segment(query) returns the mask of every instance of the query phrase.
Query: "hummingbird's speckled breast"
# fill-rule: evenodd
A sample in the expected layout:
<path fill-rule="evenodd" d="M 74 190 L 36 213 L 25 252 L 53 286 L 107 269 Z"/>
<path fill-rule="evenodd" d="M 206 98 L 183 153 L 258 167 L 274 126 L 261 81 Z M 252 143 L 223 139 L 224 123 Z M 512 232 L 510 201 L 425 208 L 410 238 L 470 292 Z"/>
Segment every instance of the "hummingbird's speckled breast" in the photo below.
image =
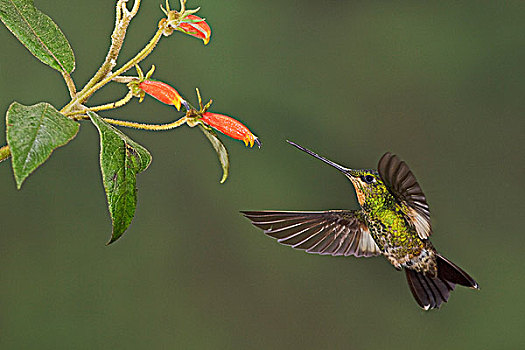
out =
<path fill-rule="evenodd" d="M 384 207 L 373 211 L 368 211 L 363 208 L 364 218 L 367 223 L 371 234 L 374 240 L 390 263 L 399 270 L 403 267 L 421 272 L 425 272 L 434 275 L 436 270 L 435 255 L 435 251 L 431 243 L 427 240 L 420 239 L 415 229 L 408 224 L 401 210 L 397 209 L 392 209 Z"/>

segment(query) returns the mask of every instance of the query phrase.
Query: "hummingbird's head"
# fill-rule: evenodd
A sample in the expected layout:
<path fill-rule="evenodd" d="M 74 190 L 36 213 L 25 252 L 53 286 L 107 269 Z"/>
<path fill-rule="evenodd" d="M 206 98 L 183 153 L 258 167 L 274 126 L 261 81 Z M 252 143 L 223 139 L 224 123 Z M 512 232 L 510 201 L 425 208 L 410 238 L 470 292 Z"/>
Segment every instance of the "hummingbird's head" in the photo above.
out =
<path fill-rule="evenodd" d="M 366 204 L 373 205 L 381 205 L 381 201 L 385 199 L 385 194 L 388 193 L 387 188 L 376 170 L 368 169 L 363 169 L 357 170 L 344 167 L 319 155 L 314 152 L 295 143 L 287 140 L 288 143 L 337 169 L 343 173 L 352 183 L 355 189 L 359 203 L 362 207 Z"/>
<path fill-rule="evenodd" d="M 387 191 L 386 187 L 381 179 L 381 178 L 376 170 L 368 169 L 357 170 L 349 169 L 347 172 L 343 172 L 349 179 L 352 183 L 355 189 L 359 203 L 363 207 L 367 201 L 375 200 L 374 202 L 384 198 L 385 191 Z"/>

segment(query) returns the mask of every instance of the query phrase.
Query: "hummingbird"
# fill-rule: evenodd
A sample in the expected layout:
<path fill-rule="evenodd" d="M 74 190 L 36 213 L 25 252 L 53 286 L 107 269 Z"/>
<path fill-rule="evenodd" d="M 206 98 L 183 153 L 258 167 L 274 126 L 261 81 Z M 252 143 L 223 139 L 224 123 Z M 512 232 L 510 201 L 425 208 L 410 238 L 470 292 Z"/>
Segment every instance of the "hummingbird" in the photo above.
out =
<path fill-rule="evenodd" d="M 462 269 L 437 252 L 429 239 L 432 232 L 429 207 L 424 194 L 414 175 L 405 162 L 390 152 L 385 153 L 378 162 L 377 170 L 365 169 L 356 170 L 344 167 L 306 148 L 287 140 L 288 143 L 341 171 L 353 184 L 361 210 L 299 211 L 240 211 L 251 223 L 282 244 L 311 253 L 324 255 L 366 257 L 382 255 L 398 270 L 404 270 L 411 293 L 420 307 L 426 310 L 438 308 L 449 299 L 450 293 L 457 284 L 474 289 L 479 289 L 477 282 Z"/>

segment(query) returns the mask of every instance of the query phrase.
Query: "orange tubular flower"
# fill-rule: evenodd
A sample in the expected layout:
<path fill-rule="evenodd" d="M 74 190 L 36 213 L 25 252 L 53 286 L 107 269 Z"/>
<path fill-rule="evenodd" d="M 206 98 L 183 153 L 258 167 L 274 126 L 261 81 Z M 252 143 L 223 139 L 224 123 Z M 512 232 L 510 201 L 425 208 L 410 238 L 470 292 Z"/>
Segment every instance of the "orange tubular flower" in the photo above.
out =
<path fill-rule="evenodd" d="M 146 80 L 140 82 L 138 86 L 146 93 L 160 101 L 166 104 L 175 106 L 179 111 L 181 106 L 181 102 L 184 101 L 178 92 L 174 88 L 167 84 L 160 81 Z"/>
<path fill-rule="evenodd" d="M 252 134 L 250 130 L 244 125 L 240 122 L 235 119 L 228 116 L 209 112 L 204 112 L 201 116 L 201 121 L 205 124 L 221 132 L 222 133 L 235 139 L 244 141 L 245 145 L 252 147 L 256 143 L 260 148 L 260 142 L 256 136 Z"/>
<path fill-rule="evenodd" d="M 197 38 L 202 39 L 206 46 L 210 40 L 211 34 L 211 29 L 204 19 L 195 15 L 191 14 L 184 17 L 175 29 L 182 32 Z"/>

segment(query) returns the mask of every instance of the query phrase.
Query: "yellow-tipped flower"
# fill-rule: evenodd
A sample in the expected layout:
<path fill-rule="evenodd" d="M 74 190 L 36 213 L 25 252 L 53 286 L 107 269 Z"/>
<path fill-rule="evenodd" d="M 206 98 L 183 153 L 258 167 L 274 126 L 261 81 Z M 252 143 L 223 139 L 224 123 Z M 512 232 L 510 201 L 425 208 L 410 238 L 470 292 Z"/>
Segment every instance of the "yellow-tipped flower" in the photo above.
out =
<path fill-rule="evenodd" d="M 260 148 L 260 142 L 258 139 L 247 127 L 237 120 L 231 117 L 225 115 L 214 113 L 208 112 L 204 112 L 201 116 L 201 121 L 205 124 L 215 129 L 228 136 L 238 140 L 242 140 L 246 145 L 251 147 L 256 143 Z"/>
<path fill-rule="evenodd" d="M 179 93 L 174 88 L 167 84 L 160 81 L 149 80 L 145 80 L 139 83 L 139 88 L 149 95 L 166 104 L 175 106 L 179 111 L 183 100 Z"/>

